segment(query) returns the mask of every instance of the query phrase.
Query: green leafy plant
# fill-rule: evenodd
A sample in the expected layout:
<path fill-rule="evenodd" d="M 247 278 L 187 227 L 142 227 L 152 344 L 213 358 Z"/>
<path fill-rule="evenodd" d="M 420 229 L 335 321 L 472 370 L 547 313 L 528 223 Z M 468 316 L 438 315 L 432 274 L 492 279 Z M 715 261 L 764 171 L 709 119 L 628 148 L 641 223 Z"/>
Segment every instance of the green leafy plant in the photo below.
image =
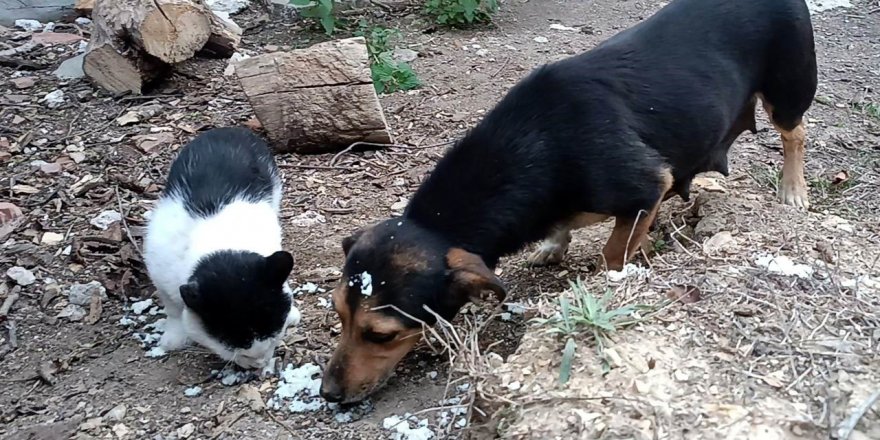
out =
<path fill-rule="evenodd" d="M 290 3 L 293 7 L 298 9 L 300 14 L 304 17 L 313 19 L 318 21 L 327 35 L 332 35 L 337 27 L 337 21 L 334 15 L 334 0 L 290 0 Z"/>
<path fill-rule="evenodd" d="M 420 86 L 420 82 L 409 64 L 394 59 L 392 42 L 400 36 L 399 31 L 378 26 L 370 27 L 363 19 L 354 35 L 363 36 L 366 40 L 371 63 L 371 74 L 377 93 L 389 93 L 399 90 L 410 90 Z"/>
<path fill-rule="evenodd" d="M 636 319 L 624 319 L 645 306 L 629 306 L 611 309 L 609 305 L 612 298 L 612 291 L 607 291 L 603 297 L 597 297 L 590 292 L 579 278 L 576 282 L 570 282 L 572 297 L 571 301 L 564 293 L 558 298 L 559 308 L 559 313 L 551 318 L 536 318 L 532 322 L 548 327 L 547 331 L 552 334 L 558 334 L 566 339 L 561 362 L 559 378 L 559 382 L 562 386 L 570 380 L 572 364 L 576 348 L 575 337 L 582 333 L 587 333 L 592 335 L 596 343 L 597 354 L 603 359 L 603 368 L 606 372 L 610 370 L 610 366 L 604 357 L 604 349 L 611 334 L 621 327 L 635 323 Z"/>
<path fill-rule="evenodd" d="M 433 17 L 438 24 L 455 27 L 468 25 L 476 23 L 486 23 L 491 21 L 491 17 L 498 9 L 498 0 L 427 0 L 425 8 L 425 13 Z"/>

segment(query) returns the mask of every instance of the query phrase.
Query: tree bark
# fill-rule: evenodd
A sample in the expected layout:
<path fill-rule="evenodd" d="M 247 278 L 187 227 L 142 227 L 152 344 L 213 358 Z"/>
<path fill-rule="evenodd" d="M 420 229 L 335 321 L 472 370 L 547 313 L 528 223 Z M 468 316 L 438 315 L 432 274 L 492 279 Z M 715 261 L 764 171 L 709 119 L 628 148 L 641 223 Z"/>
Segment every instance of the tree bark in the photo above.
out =
<path fill-rule="evenodd" d="M 372 82 L 366 43 L 362 37 L 358 37 L 313 45 L 308 48 L 285 53 L 276 52 L 242 60 L 235 68 L 243 89 L 277 152 L 318 153 L 337 151 L 356 142 L 391 144 L 393 140 Z"/>

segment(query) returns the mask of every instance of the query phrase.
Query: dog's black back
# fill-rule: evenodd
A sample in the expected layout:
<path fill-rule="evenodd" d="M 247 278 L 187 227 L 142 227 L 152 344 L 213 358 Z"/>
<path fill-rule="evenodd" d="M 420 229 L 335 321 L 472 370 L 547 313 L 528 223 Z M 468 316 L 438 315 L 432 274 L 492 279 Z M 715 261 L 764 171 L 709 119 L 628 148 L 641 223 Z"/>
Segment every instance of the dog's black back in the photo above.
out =
<path fill-rule="evenodd" d="M 454 240 L 455 244 L 483 256 L 487 263 L 494 266 L 498 259 L 546 236 L 553 224 L 581 211 L 631 218 L 656 204 L 661 179 L 659 171 L 670 166 L 675 183 L 673 189 L 685 198 L 693 176 L 703 171 L 727 171 L 727 149 L 740 132 L 754 127 L 755 94 L 762 94 L 774 107 L 774 123 L 789 129 L 797 125 L 814 97 L 816 86 L 816 64 L 809 12 L 803 0 L 677 0 L 640 24 L 622 32 L 589 52 L 539 68 L 512 89 L 481 123 L 447 153 L 412 199 L 405 216 Z"/>

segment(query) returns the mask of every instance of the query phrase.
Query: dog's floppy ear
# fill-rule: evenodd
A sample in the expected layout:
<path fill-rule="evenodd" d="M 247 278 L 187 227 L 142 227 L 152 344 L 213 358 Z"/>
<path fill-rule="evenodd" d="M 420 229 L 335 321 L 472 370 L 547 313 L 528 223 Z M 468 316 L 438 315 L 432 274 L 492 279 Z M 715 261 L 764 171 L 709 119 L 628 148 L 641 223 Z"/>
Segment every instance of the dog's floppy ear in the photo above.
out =
<path fill-rule="evenodd" d="M 198 309 L 201 304 L 201 299 L 197 282 L 193 281 L 179 287 L 179 292 L 184 303 L 188 307 L 192 309 Z"/>
<path fill-rule="evenodd" d="M 362 228 L 354 232 L 349 236 L 343 238 L 342 242 L 342 246 L 344 255 L 348 255 L 351 249 L 358 240 L 364 233 L 365 229 Z"/>
<path fill-rule="evenodd" d="M 499 302 L 504 300 L 506 296 L 506 289 L 502 282 L 486 264 L 480 256 L 459 248 L 451 248 L 447 254 L 447 261 L 452 291 L 452 294 L 458 296 L 462 303 L 469 301 L 478 301 L 485 300 L 494 295 Z M 486 294 L 491 291 L 491 295 Z"/>
<path fill-rule="evenodd" d="M 266 271 L 267 269 L 269 279 L 279 284 L 284 282 L 288 277 L 293 269 L 294 261 L 293 255 L 286 251 L 277 251 L 266 258 Z"/>

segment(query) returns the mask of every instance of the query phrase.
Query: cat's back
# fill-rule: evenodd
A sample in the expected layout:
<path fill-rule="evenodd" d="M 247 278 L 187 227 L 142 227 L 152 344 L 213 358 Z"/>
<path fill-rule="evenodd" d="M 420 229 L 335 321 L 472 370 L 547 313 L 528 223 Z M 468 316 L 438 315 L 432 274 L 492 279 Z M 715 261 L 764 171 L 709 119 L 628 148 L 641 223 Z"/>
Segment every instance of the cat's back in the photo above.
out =
<path fill-rule="evenodd" d="M 266 142 L 249 130 L 242 128 L 216 128 L 199 135 L 183 148 L 171 167 L 163 198 L 172 198 L 181 200 L 187 212 L 196 217 L 208 217 L 217 213 L 225 206 L 237 200 L 253 202 L 270 202 L 277 208 L 279 201 L 281 183 L 277 166 Z"/>

